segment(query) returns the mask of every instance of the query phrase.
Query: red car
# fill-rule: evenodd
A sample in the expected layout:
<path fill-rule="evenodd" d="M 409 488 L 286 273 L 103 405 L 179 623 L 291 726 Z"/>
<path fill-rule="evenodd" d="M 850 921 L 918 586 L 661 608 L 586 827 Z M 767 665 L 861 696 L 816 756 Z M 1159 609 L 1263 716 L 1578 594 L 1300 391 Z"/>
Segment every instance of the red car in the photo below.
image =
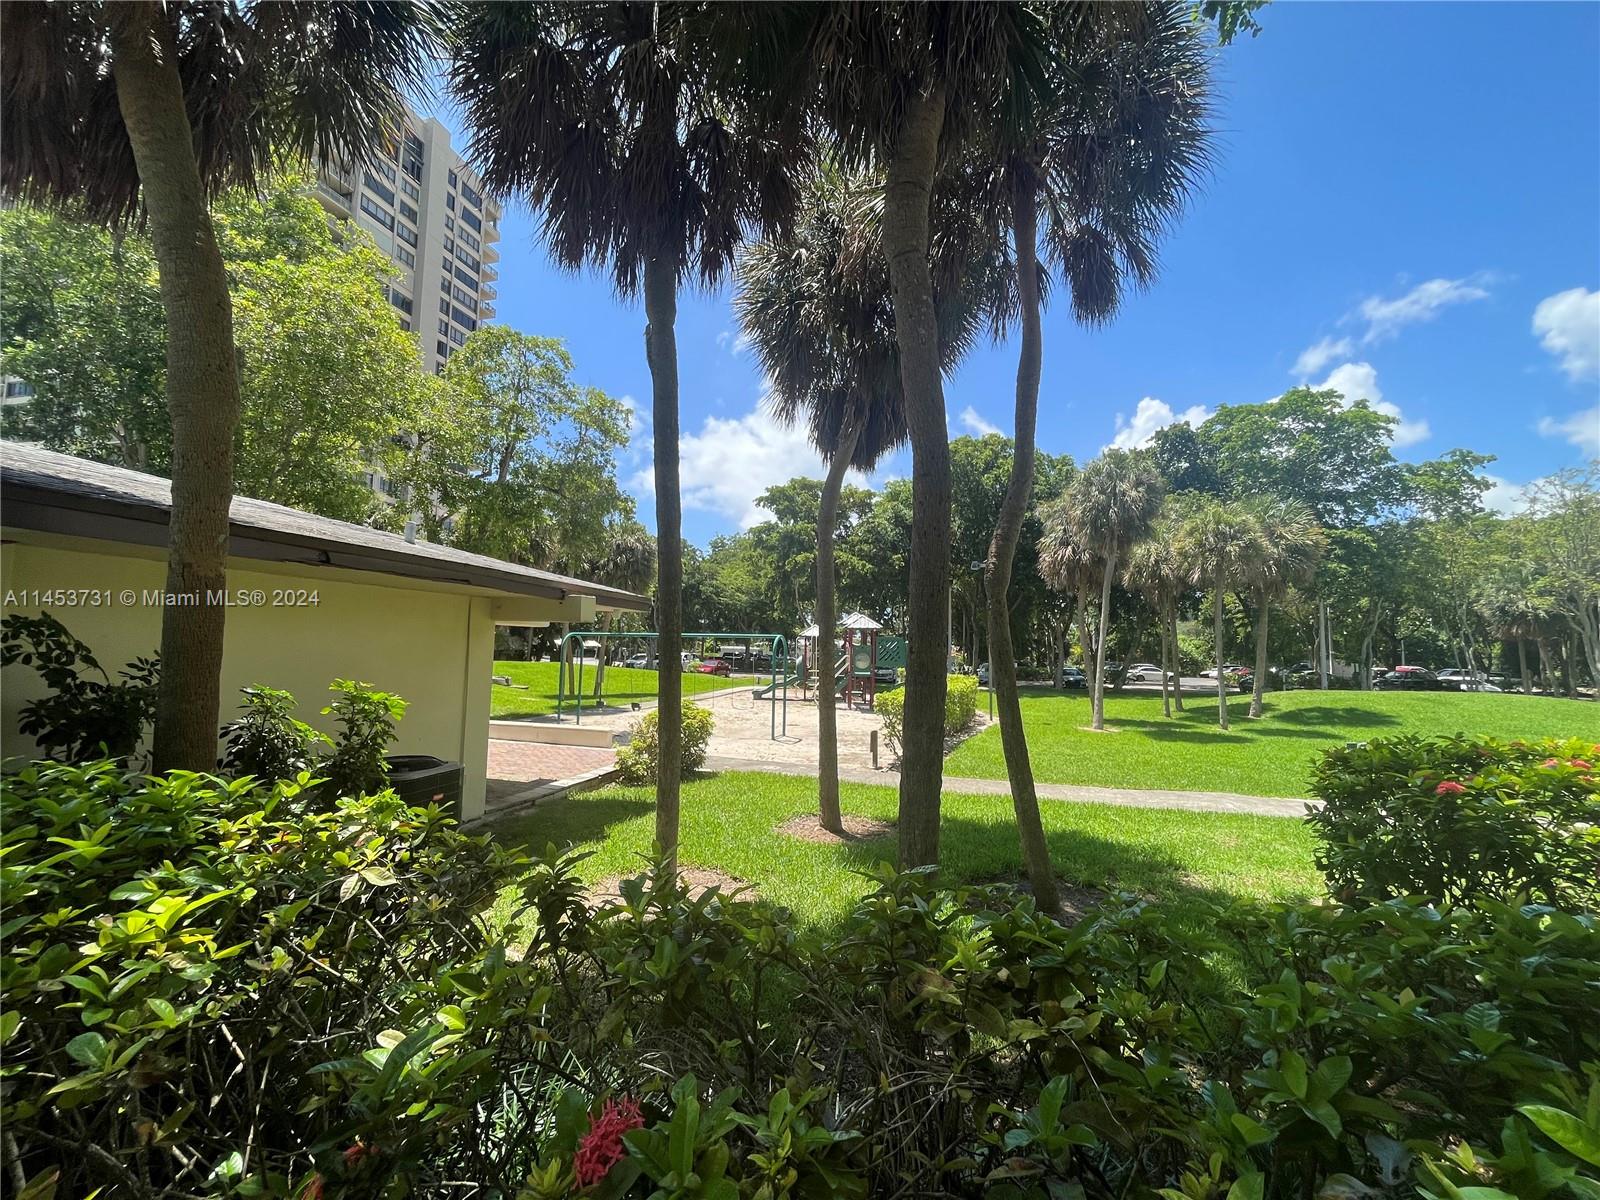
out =
<path fill-rule="evenodd" d="M 696 673 L 709 674 L 723 676 L 731 676 L 732 669 L 729 663 L 721 659 L 707 659 L 696 665 L 694 669 Z"/>

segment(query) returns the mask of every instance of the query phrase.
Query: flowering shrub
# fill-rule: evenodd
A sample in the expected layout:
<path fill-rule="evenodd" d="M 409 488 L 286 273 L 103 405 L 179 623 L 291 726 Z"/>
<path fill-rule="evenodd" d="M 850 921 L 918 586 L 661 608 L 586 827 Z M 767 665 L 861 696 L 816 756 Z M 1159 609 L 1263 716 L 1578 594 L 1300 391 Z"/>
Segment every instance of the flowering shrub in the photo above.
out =
<path fill-rule="evenodd" d="M 1503 1196 L 1590 1200 L 1600 1117 L 1600 927 L 1595 916 L 1480 897 L 1452 908 L 1399 898 L 1378 904 L 1211 905 L 1177 923 L 1159 905 L 1124 896 L 1068 928 L 1004 886 L 944 888 L 926 872 L 879 871 L 857 910 L 836 929 L 804 930 L 771 903 L 690 890 L 659 866 L 620 883 L 615 901 L 588 899 L 572 852 L 521 859 L 384 794 L 309 813 L 295 804 L 295 781 L 270 789 L 181 773 L 141 780 L 107 765 L 33 768 L 3 783 L 0 885 L 6 910 L 0 1115 L 18 1193 L 288 1197 L 382 1196 L 741 1200 L 892 1195 L 1163 1200 L 1502 1200 Z M 483 918 L 497 892 L 515 908 L 503 921 Z M 1571 757 L 1543 753 L 1536 769 L 1572 771 Z"/>
<path fill-rule="evenodd" d="M 658 710 L 653 709 L 646 713 L 634 724 L 629 742 L 617 752 L 618 777 L 621 782 L 633 786 L 643 786 L 655 783 L 659 761 L 659 729 Z M 708 709 L 685 700 L 682 709 L 682 771 L 689 772 L 699 769 L 705 761 L 708 743 L 714 727 L 714 717 Z"/>
<path fill-rule="evenodd" d="M 1446 902 L 1474 902 L 1485 897 L 1508 900 L 1520 895 L 1536 903 L 1600 911 L 1600 779 L 1592 765 L 1600 759 L 1600 747 L 1590 740 L 1511 742 L 1479 737 L 1428 738 L 1402 737 L 1327 752 L 1315 770 L 1313 791 L 1324 803 L 1308 817 L 1319 839 L 1317 861 L 1336 896 L 1376 899 L 1412 894 Z"/>

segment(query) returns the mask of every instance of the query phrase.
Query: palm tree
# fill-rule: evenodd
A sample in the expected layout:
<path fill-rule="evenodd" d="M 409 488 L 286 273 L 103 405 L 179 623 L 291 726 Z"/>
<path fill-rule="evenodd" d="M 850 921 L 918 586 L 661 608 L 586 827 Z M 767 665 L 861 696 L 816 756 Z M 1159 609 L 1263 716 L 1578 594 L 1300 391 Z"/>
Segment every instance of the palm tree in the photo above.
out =
<path fill-rule="evenodd" d="M 1080 541 L 1072 520 L 1068 495 L 1064 493 L 1041 509 L 1042 532 L 1038 546 L 1040 572 L 1047 585 L 1056 591 L 1074 596 L 1074 616 L 1069 625 L 1076 624 L 1083 649 L 1085 673 L 1092 669 L 1094 657 L 1093 648 L 1094 643 L 1089 621 L 1094 594 L 1099 582 L 1094 552 Z"/>
<path fill-rule="evenodd" d="M 1065 495 L 1066 512 L 1076 542 L 1092 551 L 1101 585 L 1099 623 L 1093 679 L 1093 729 L 1104 730 L 1104 668 L 1111 590 L 1121 558 L 1134 543 L 1146 536 L 1162 502 L 1164 484 L 1158 469 L 1146 454 L 1113 449 L 1105 451 L 1078 474 Z"/>
<path fill-rule="evenodd" d="M 1178 537 L 1189 566 L 1189 580 L 1196 585 L 1209 584 L 1212 591 L 1219 719 L 1219 728 L 1228 731 L 1227 684 L 1223 670 L 1223 624 L 1226 592 L 1238 586 L 1244 579 L 1249 565 L 1263 550 L 1260 526 L 1249 509 L 1239 503 L 1209 497 L 1197 501 L 1183 522 Z"/>
<path fill-rule="evenodd" d="M 1267 669 L 1268 623 L 1271 604 L 1282 598 L 1291 585 L 1307 582 L 1326 549 L 1326 536 L 1309 508 L 1293 500 L 1262 499 L 1250 506 L 1259 530 L 1261 551 L 1245 565 L 1244 577 L 1252 592 L 1256 609 L 1255 660 L 1252 698 L 1248 714 L 1251 719 L 1262 716 L 1264 686 Z"/>
<path fill-rule="evenodd" d="M 1180 555 L 1177 532 L 1182 520 L 1180 497 L 1169 497 L 1146 537 L 1131 548 L 1126 557 L 1122 576 L 1126 585 L 1141 592 L 1157 613 L 1161 648 L 1162 690 L 1164 715 L 1170 718 L 1174 710 L 1182 712 L 1181 674 L 1176 627 L 1178 603 L 1188 583 L 1185 565 Z"/>
<path fill-rule="evenodd" d="M 772 383 L 767 402 L 776 417 L 787 426 L 806 420 L 812 442 L 828 461 L 816 533 L 816 621 L 820 639 L 830 637 L 836 625 L 834 552 L 839 496 L 847 469 L 869 470 L 908 435 L 887 265 L 881 250 L 881 180 L 825 163 L 807 190 L 791 235 L 751 245 L 740 257 L 735 305 L 742 327 Z M 997 256 L 966 245 L 937 248 L 943 282 L 936 300 L 945 370 L 951 369 L 975 340 L 987 310 L 1001 303 L 1008 273 Z M 843 833 L 839 799 L 835 697 L 830 686 L 819 689 L 819 817 L 824 828 Z M 943 226 L 953 234 L 965 231 L 954 219 Z"/>
<path fill-rule="evenodd" d="M 151 233 L 166 314 L 167 400 L 173 430 L 167 592 L 196 596 L 196 603 L 164 607 L 153 759 L 157 770 L 215 768 L 225 605 L 227 548 L 239 399 L 228 283 L 208 209 L 209 198 L 230 185 L 254 186 L 278 153 L 364 160 L 399 124 L 402 90 L 420 83 L 438 30 L 435 5 L 379 0 L 362 4 L 218 2 L 188 6 L 143 0 L 123 4 L 18 2 L 5 5 L 0 53 L 0 187 L 6 195 L 63 206 L 116 227 L 144 218 Z"/>
<path fill-rule="evenodd" d="M 837 1 L 798 8 L 810 27 L 799 53 L 815 69 L 823 119 L 849 162 L 879 161 L 884 169 L 883 242 L 894 303 L 894 325 L 913 461 L 914 507 L 909 558 L 908 649 L 900 798 L 899 856 L 902 867 L 937 864 L 947 658 L 945 607 L 951 579 L 951 471 L 938 330 L 931 213 L 941 162 L 955 162 L 977 128 L 1040 90 L 1048 76 L 1052 31 L 1032 6 L 994 3 L 949 4 L 894 0 L 871 5 Z"/>
<path fill-rule="evenodd" d="M 448 80 L 464 111 L 471 145 L 491 189 L 524 195 L 542 218 L 542 236 L 555 262 L 568 269 L 607 267 L 621 296 L 642 295 L 646 318 L 645 348 L 652 379 L 660 685 L 656 839 L 668 864 L 676 864 L 681 776 L 681 676 L 674 668 L 682 649 L 683 613 L 676 308 L 679 289 L 690 278 L 710 287 L 723 277 L 747 232 L 782 228 L 794 208 L 797 171 L 810 157 L 804 106 L 791 103 L 803 81 L 789 73 L 809 68 L 781 28 L 787 7 L 767 17 L 741 4 L 608 2 L 587 4 L 465 5 L 457 9 L 456 43 Z"/>
<path fill-rule="evenodd" d="M 1010 623 L 1010 590 L 1015 555 L 1032 489 L 1042 352 L 1037 244 L 1042 232 L 1050 260 L 1070 286 L 1074 316 L 1086 324 L 1104 324 L 1116 314 L 1125 278 L 1144 286 L 1155 276 L 1155 241 L 1182 207 L 1208 157 L 1207 64 L 1188 5 L 1168 1 L 1140 6 L 1097 5 L 1086 15 L 1066 5 L 1046 10 L 1058 29 L 1057 44 L 1071 47 L 1073 55 L 1056 60 L 1050 93 L 999 130 L 992 206 L 1010 214 L 1022 337 L 1016 383 L 1014 451 L 1007 489 L 997 520 L 986 563 L 991 679 L 1014 804 L 1037 825 L 1037 797 L 1021 715 Z M 1103 702 L 1097 676 L 1096 729 L 1103 726 Z"/>

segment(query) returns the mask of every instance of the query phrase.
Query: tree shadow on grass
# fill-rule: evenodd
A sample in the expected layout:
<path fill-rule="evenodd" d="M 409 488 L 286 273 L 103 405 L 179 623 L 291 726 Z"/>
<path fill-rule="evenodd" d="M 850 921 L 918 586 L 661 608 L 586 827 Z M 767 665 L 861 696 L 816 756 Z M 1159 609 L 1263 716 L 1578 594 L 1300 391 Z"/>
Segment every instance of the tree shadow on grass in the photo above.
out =
<path fill-rule="evenodd" d="M 1118 718 L 1108 717 L 1108 726 L 1127 731 L 1137 731 L 1148 736 L 1154 741 L 1199 743 L 1204 744 L 1241 744 L 1249 742 L 1251 738 L 1242 733 L 1198 725 L 1185 716 L 1169 719 Z"/>
<path fill-rule="evenodd" d="M 1268 705 L 1266 719 L 1297 725 L 1320 725 L 1334 727 L 1379 728 L 1401 724 L 1400 718 L 1392 714 L 1369 708 L 1319 705 L 1295 708 L 1278 711 Z"/>
<path fill-rule="evenodd" d="M 508 849 L 520 848 L 530 853 L 540 853 L 550 843 L 560 847 L 604 840 L 613 827 L 654 811 L 654 803 L 649 799 L 612 794 L 596 795 L 590 793 L 563 797 L 543 803 L 531 812 L 497 822 L 488 829 L 499 843 Z"/>

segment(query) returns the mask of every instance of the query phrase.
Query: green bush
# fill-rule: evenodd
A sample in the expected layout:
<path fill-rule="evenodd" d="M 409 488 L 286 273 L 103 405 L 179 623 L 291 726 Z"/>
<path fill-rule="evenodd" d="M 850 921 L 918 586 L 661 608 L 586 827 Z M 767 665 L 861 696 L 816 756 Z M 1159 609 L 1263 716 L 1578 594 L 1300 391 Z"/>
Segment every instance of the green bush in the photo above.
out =
<path fill-rule="evenodd" d="M 347 680 L 336 680 L 329 688 L 340 695 L 320 712 L 334 715 L 341 729 L 333 740 L 334 750 L 321 766 L 320 773 L 326 776 L 323 793 L 334 797 L 370 794 L 383 790 L 387 786 L 388 772 L 386 757 L 388 746 L 397 736 L 395 726 L 404 715 L 408 702 L 395 695 L 374 689 L 369 684 Z"/>
<path fill-rule="evenodd" d="M 143 778 L 101 761 L 83 766 L 36 764 L 0 782 L 0 894 L 5 912 L 0 1122 L 19 1149 L 6 1168 L 40 1182 L 57 1175 L 56 1194 L 183 1195 L 300 1195 L 314 1174 L 344 1171 L 344 1153 L 361 1138 L 384 1147 L 388 1170 L 413 1171 L 472 1097 L 473 1063 L 443 1053 L 439 1037 L 403 1045 L 384 1031 L 428 1027 L 462 999 L 453 978 L 476 969 L 491 938 L 481 915 L 505 874 L 506 857 L 488 841 L 458 834 L 438 809 L 407 808 L 387 792 L 317 811 L 299 801 L 309 777 L 271 787 L 184 772 Z M 431 1088 L 436 1112 L 427 1123 L 401 1114 Z M 387 1080 L 362 1092 L 353 1080 L 379 1076 L 392 1050 Z"/>
<path fill-rule="evenodd" d="M 1324 803 L 1307 818 L 1318 836 L 1317 862 L 1335 896 L 1376 900 L 1415 895 L 1446 903 L 1473 903 L 1483 898 L 1510 901 L 1518 896 L 1536 903 L 1600 912 L 1600 747 L 1590 740 L 1507 742 L 1481 737 L 1421 737 L 1409 736 L 1326 752 L 1315 769 L 1312 792 Z"/>
<path fill-rule="evenodd" d="M 969 726 L 977 711 L 978 685 L 974 676 L 952 674 L 948 676 L 943 731 L 946 738 L 958 737 Z M 882 732 L 891 750 L 897 755 L 901 754 L 905 698 L 905 688 L 898 688 L 892 691 L 877 693 L 875 709 L 882 721 Z"/>
<path fill-rule="evenodd" d="M 241 688 L 243 714 L 223 727 L 222 734 L 227 746 L 221 767 L 230 777 L 251 776 L 266 784 L 294 779 L 302 772 L 313 770 L 316 762 L 315 748 L 330 741 L 326 736 L 293 716 L 295 700 L 290 692 L 261 686 Z"/>
<path fill-rule="evenodd" d="M 659 761 L 659 730 L 658 711 L 652 708 L 633 725 L 629 742 L 618 750 L 617 757 L 618 777 L 621 782 L 635 786 L 642 786 L 656 782 Z M 703 766 L 714 724 L 713 715 L 708 709 L 686 700 L 682 707 L 682 769 L 687 773 Z"/>

